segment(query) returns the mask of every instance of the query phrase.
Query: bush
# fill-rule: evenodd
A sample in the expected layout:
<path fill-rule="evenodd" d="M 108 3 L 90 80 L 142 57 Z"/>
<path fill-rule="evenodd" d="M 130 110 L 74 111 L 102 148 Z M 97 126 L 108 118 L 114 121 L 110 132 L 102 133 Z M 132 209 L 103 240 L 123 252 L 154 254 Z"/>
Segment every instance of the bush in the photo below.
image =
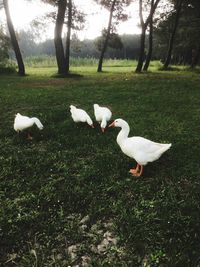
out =
<path fill-rule="evenodd" d="M 6 74 L 15 73 L 16 71 L 15 67 L 13 66 L 8 66 L 6 67 L 0 66 L 0 74 Z"/>

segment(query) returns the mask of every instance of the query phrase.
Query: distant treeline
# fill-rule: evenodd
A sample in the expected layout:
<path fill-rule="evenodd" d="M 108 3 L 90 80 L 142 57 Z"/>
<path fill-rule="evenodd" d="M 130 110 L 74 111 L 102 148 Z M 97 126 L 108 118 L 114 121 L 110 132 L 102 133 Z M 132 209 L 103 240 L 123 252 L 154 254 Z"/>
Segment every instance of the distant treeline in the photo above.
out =
<path fill-rule="evenodd" d="M 55 56 L 55 48 L 53 39 L 48 39 L 43 42 L 37 43 L 34 39 L 30 32 L 21 31 L 18 35 L 19 44 L 24 58 L 32 56 L 39 56 L 44 55 Z M 137 59 L 139 51 L 140 45 L 139 41 L 140 39 L 140 35 L 121 35 L 120 37 L 123 45 L 121 49 L 115 49 L 108 47 L 107 52 L 106 50 L 105 58 L 118 59 Z M 77 35 L 72 35 L 71 44 L 70 57 L 91 58 L 99 58 L 99 53 L 96 43 L 97 39 L 91 40 L 88 39 L 81 41 L 75 36 Z"/>
<path fill-rule="evenodd" d="M 24 31 L 20 31 L 18 34 L 19 45 L 20 45 L 22 54 L 24 58 L 31 57 L 39 57 L 44 55 L 51 56 L 55 56 L 55 47 L 53 39 L 48 39 L 43 42 L 37 43 L 34 36 L 30 32 Z M 105 58 L 110 59 L 129 59 L 138 60 L 139 53 L 140 47 L 140 35 L 135 34 L 133 35 L 129 34 L 119 35 L 122 43 L 122 49 L 116 49 L 108 47 L 105 54 Z M 71 43 L 70 56 L 73 58 L 93 58 L 98 59 L 100 52 L 97 46 L 97 38 L 92 40 L 90 39 L 86 39 L 82 41 L 78 39 L 76 35 L 74 34 L 71 39 Z M 192 43 L 188 42 L 183 45 L 181 43 L 182 39 L 180 38 L 180 34 L 178 33 L 171 59 L 171 63 L 176 64 L 191 64 L 193 50 L 192 47 Z M 158 27 L 155 31 L 154 38 L 154 48 L 152 54 L 152 59 L 157 60 L 164 61 L 167 49 L 168 41 L 170 37 L 170 32 L 165 31 L 165 36 Z M 146 43 L 145 58 L 148 51 L 148 33 L 146 39 Z M 11 55 L 14 59 L 14 54 L 11 50 L 12 55 Z"/>

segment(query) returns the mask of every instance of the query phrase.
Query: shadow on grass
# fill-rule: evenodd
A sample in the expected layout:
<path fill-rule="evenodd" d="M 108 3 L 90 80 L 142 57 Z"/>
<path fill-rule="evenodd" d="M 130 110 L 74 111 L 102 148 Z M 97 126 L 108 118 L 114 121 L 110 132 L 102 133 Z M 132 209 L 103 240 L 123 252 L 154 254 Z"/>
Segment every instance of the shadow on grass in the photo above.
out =
<path fill-rule="evenodd" d="M 157 70 L 164 71 L 180 71 L 178 72 L 182 71 L 187 72 L 200 73 L 200 68 L 196 67 L 186 66 L 182 68 L 169 66 L 170 67 L 164 68 L 163 66 L 161 67 Z"/>
<path fill-rule="evenodd" d="M 134 66 L 130 64 L 125 65 L 121 64 L 117 65 L 106 65 L 104 66 L 109 68 L 112 67 L 130 67 Z"/>
<path fill-rule="evenodd" d="M 159 71 L 181 71 L 181 69 L 177 67 L 172 67 L 170 66 L 166 68 L 162 66 L 163 67 L 158 68 Z"/>
<path fill-rule="evenodd" d="M 199 75 L 200 71 L 200 68 L 196 67 L 188 67 L 184 69 L 184 71 L 188 71 L 194 73 L 198 73 Z"/>
<path fill-rule="evenodd" d="M 80 74 L 73 73 L 69 73 L 67 74 L 63 75 L 65 74 L 55 74 L 50 77 L 54 78 L 83 78 L 84 76 Z"/>

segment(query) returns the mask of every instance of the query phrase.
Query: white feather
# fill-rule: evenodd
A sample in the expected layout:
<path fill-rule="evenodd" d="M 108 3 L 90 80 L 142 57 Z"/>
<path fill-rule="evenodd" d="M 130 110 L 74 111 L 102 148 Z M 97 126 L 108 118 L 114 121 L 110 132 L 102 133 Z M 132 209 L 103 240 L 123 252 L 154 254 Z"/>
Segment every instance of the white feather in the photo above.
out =
<path fill-rule="evenodd" d="M 17 113 L 14 121 L 14 130 L 18 132 L 22 131 L 33 126 L 35 123 L 37 127 L 41 130 L 43 129 L 43 126 L 39 119 L 35 117 L 31 118 L 30 117 L 24 116 L 19 113 Z"/>
<path fill-rule="evenodd" d="M 93 123 L 90 117 L 87 113 L 87 112 L 82 109 L 79 109 L 72 105 L 70 105 L 70 110 L 72 118 L 74 122 L 85 122 L 89 124 L 87 125 L 93 126 Z"/>
<path fill-rule="evenodd" d="M 111 119 L 112 115 L 112 112 L 106 107 L 102 107 L 97 104 L 94 104 L 94 111 L 95 117 L 97 122 L 101 123 L 101 128 L 106 128 L 107 124 L 107 122 Z"/>

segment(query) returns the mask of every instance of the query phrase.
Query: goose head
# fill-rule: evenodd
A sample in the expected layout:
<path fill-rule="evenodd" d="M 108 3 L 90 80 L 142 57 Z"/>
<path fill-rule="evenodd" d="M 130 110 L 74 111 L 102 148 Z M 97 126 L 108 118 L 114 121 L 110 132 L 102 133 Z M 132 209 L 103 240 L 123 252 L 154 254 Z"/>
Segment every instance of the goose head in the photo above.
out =
<path fill-rule="evenodd" d="M 96 109 L 100 106 L 97 104 L 95 104 L 93 105 L 94 109 Z"/>
<path fill-rule="evenodd" d="M 114 120 L 109 126 L 110 127 L 118 127 L 123 128 L 129 125 L 128 124 L 125 120 L 119 118 L 119 119 Z"/>
<path fill-rule="evenodd" d="M 70 110 L 75 109 L 77 108 L 73 105 L 70 105 Z"/>

